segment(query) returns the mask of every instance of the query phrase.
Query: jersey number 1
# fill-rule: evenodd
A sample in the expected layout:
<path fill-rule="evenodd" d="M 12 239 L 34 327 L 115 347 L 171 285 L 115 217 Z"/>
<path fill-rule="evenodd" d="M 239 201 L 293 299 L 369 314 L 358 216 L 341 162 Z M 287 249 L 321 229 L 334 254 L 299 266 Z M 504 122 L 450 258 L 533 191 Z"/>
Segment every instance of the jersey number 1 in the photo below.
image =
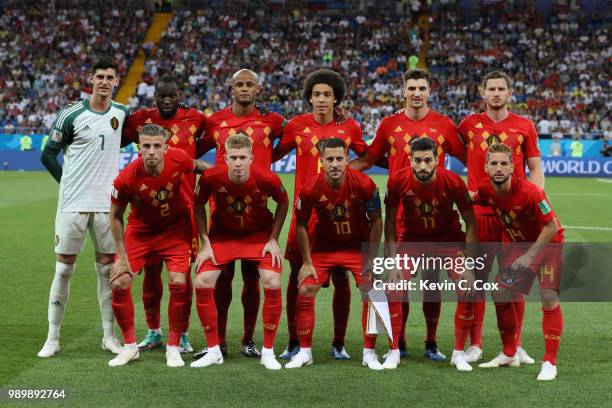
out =
<path fill-rule="evenodd" d="M 101 150 L 104 150 L 105 136 L 102 134 L 100 134 L 99 137 L 100 137 L 102 142 L 101 143 Z"/>

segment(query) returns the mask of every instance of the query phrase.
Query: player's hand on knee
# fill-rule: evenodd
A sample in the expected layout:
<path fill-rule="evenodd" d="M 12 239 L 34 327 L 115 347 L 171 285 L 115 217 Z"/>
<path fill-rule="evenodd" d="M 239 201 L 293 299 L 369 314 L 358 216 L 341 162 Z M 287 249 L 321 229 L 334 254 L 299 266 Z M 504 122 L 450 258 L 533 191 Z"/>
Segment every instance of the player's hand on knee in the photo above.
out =
<path fill-rule="evenodd" d="M 277 240 L 275 239 L 270 239 L 265 245 L 262 251 L 262 257 L 265 257 L 268 252 L 272 258 L 272 265 L 273 267 L 282 265 L 282 252 Z"/>
<path fill-rule="evenodd" d="M 301 286 L 306 279 L 310 277 L 312 277 L 318 284 L 318 277 L 316 271 L 314 267 L 311 263 L 304 263 L 300 269 L 298 276 L 298 286 Z"/>
<path fill-rule="evenodd" d="M 196 273 L 204 263 L 209 260 L 215 265 L 218 265 L 214 255 L 212 248 L 209 244 L 205 244 L 197 255 L 195 263 L 195 267 Z"/>
<path fill-rule="evenodd" d="M 130 280 L 133 275 L 133 271 L 132 273 L 129 263 L 126 259 L 118 258 L 111 269 L 109 280 L 111 284 L 115 281 L 122 276 L 127 274 L 130 278 Z"/>
<path fill-rule="evenodd" d="M 532 257 L 526 254 L 519 257 L 515 260 L 511 266 L 512 270 L 517 271 L 522 271 L 528 269 L 533 261 Z"/>

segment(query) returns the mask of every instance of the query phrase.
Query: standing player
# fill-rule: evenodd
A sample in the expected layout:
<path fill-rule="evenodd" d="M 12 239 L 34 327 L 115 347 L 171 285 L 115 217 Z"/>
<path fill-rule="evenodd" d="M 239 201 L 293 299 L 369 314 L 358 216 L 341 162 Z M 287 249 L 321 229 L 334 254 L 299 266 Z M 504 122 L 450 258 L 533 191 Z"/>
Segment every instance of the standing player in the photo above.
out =
<path fill-rule="evenodd" d="M 217 328 L 217 310 L 214 295 L 216 282 L 226 264 L 237 260 L 250 261 L 256 265 L 264 292 L 262 318 L 264 329 L 264 339 L 260 362 L 268 369 L 276 370 L 282 368 L 274 356 L 273 346 L 282 310 L 281 280 L 282 258 L 278 238 L 288 210 L 288 199 L 279 177 L 269 170 L 253 166 L 252 144 L 247 134 L 240 132 L 229 137 L 225 144 L 227 166 L 218 166 L 204 173 L 198 183 L 195 212 L 202 248 L 196 260 L 196 303 L 198 312 L 207 340 L 207 353 L 192 363 L 191 367 L 202 367 L 223 363 L 223 357 L 219 344 Z M 212 196 L 214 204 L 211 217 L 211 227 L 209 232 L 206 224 L 206 214 L 205 205 Z M 274 217 L 267 206 L 269 196 L 278 202 Z"/>
<path fill-rule="evenodd" d="M 559 292 L 563 257 L 562 253 L 563 229 L 543 190 L 524 178 L 514 176 L 514 149 L 500 142 L 490 147 L 486 155 L 486 170 L 490 180 L 482 180 L 478 187 L 476 201 L 490 206 L 503 229 L 502 241 L 504 245 L 500 272 L 497 276 L 497 280 L 504 289 L 493 292 L 499 328 L 504 350 L 490 362 L 481 364 L 480 367 L 519 366 L 520 360 L 517 351 L 518 338 L 515 333 L 519 327 L 513 304 L 507 299 L 514 299 L 517 293 L 528 294 L 534 281 L 538 279 L 543 315 L 542 325 L 545 347 L 545 353 L 537 380 L 553 380 L 557 376 L 556 359 L 562 332 L 563 318 L 558 296 Z M 526 246 L 519 245 L 526 242 Z"/>
<path fill-rule="evenodd" d="M 216 144 L 216 165 L 225 164 L 225 143 L 230 136 L 239 132 L 245 132 L 251 141 L 252 145 L 254 160 L 253 164 L 259 168 L 269 170 L 272 162 L 272 154 L 274 141 L 281 136 L 285 120 L 281 115 L 271 112 L 267 113 L 260 111 L 256 105 L 256 99 L 262 90 L 258 75 L 253 71 L 246 69 L 241 69 L 232 76 L 231 90 L 232 98 L 232 105 L 211 115 L 208 119 L 206 130 L 207 139 L 211 139 Z M 256 325 L 260 301 L 259 282 L 256 264 L 241 261 L 243 282 L 242 301 L 244 312 L 243 336 L 241 340 L 241 354 L 250 357 L 257 357 L 261 355 L 253 340 L 253 333 Z M 229 307 L 232 299 L 232 285 L 235 263 L 231 261 L 219 277 L 215 290 L 215 298 L 218 315 L 218 327 L 220 347 L 225 356 L 227 352 L 225 337 Z M 201 357 L 203 353 L 196 353 L 195 358 Z"/>
<path fill-rule="evenodd" d="M 189 157 L 195 160 L 198 156 L 196 151 L 205 149 L 208 139 L 203 138 L 204 131 L 207 120 L 204 114 L 195 109 L 180 104 L 180 94 L 177 79 L 170 75 L 164 75 L 158 79 L 155 85 L 155 94 L 156 108 L 141 109 L 132 114 L 126 122 L 123 132 L 123 140 L 121 144 L 138 143 L 138 130 L 146 124 L 158 124 L 172 133 L 167 141 L 168 146 L 178 148 L 186 152 Z M 154 257 L 150 257 L 146 261 L 144 269 L 143 290 L 142 296 L 148 329 L 147 337 L 139 344 L 140 351 L 147 351 L 159 347 L 163 344 L 160 322 L 160 305 L 163 293 L 163 285 L 161 277 L 163 261 Z M 193 351 L 187 333 L 189 322 L 188 318 L 180 340 L 180 353 L 188 353 Z M 188 187 L 184 188 L 189 207 L 192 207 L 195 176 L 192 172 L 186 175 Z M 194 235 L 192 245 L 192 250 L 194 257 L 197 252 L 197 238 L 194 225 Z M 191 276 L 187 273 L 187 289 L 189 293 L 193 293 Z M 186 305 L 188 316 L 191 310 L 192 295 Z"/>
<path fill-rule="evenodd" d="M 286 349 L 279 357 L 289 359 L 299 351 L 299 342 L 295 319 L 296 311 L 298 273 L 303 264 L 296 240 L 296 231 L 295 204 L 302 188 L 321 173 L 321 166 L 317 144 L 322 140 L 333 137 L 341 139 L 358 155 L 364 154 L 367 146 L 363 140 L 359 124 L 351 118 L 340 124 L 334 121 L 334 108 L 340 105 L 346 94 L 346 85 L 342 77 L 337 73 L 328 69 L 319 69 L 309 74 L 304 81 L 303 96 L 312 106 L 313 112 L 292 118 L 286 125 L 283 136 L 274 151 L 273 161 L 277 160 L 296 148 L 296 167 L 294 197 L 294 212 L 288 238 L 285 257 L 291 264 L 291 272 L 287 290 L 286 308 L 289 333 L 289 344 Z M 350 308 L 350 289 L 348 277 L 345 271 L 337 271 L 331 275 L 335 288 L 333 297 L 334 337 L 332 344 L 332 355 L 339 360 L 350 358 L 344 347 L 344 340 Z"/>
<path fill-rule="evenodd" d="M 371 249 L 378 248 L 382 231 L 381 205 L 377 187 L 371 179 L 362 173 L 348 168 L 348 148 L 342 139 L 330 138 L 319 142 L 320 157 L 321 165 L 324 171 L 302 188 L 296 206 L 297 227 L 296 228 L 297 240 L 303 261 L 299 274 L 299 290 L 296 321 L 300 345 L 300 350 L 285 367 L 296 368 L 312 364 L 312 340 L 315 323 L 315 297 L 320 287 L 329 281 L 331 272 L 335 269 L 349 270 L 362 290 L 368 291 L 369 277 L 362 263 L 361 247 L 363 242 L 369 242 Z M 397 348 L 397 337 L 400 310 L 401 306 L 397 303 L 397 310 L 390 309 L 391 316 L 396 315 L 394 329 L 394 343 L 384 365 L 380 364 L 375 353 L 376 335 L 366 335 L 366 327 L 368 311 L 368 302 L 364 302 L 362 316 L 364 336 L 363 364 L 371 369 L 396 368 L 399 361 L 399 352 Z M 316 215 L 315 224 L 309 227 L 314 211 Z M 370 250 L 368 262 L 377 252 Z"/>
<path fill-rule="evenodd" d="M 386 200 L 385 239 L 389 257 L 396 257 L 396 240 L 402 243 L 439 243 L 432 246 L 418 249 L 436 256 L 455 257 L 465 249 L 461 243 L 476 243 L 476 229 L 471 202 L 465 183 L 458 175 L 442 167 L 438 168 L 438 155 L 435 142 L 428 138 L 416 138 L 410 142 L 411 158 L 411 167 L 402 169 L 389 177 Z M 471 303 L 458 301 L 455 317 L 455 344 L 461 344 L 460 353 L 454 351 L 451 363 L 460 369 L 471 370 L 470 366 L 461 360 L 463 356 L 463 344 L 470 330 L 471 322 L 466 317 L 470 316 Z M 432 353 L 431 360 L 441 361 L 446 358 L 439 352 L 436 340 L 437 322 L 427 321 L 427 334 L 424 348 Z M 437 282 L 439 277 L 439 270 L 422 270 L 422 279 Z M 428 291 L 423 294 L 424 302 L 440 302 L 440 293 Z M 464 220 L 466 227 L 466 233 L 462 232 L 459 220 L 459 213 Z M 454 271 L 448 271 L 450 277 L 455 281 L 460 276 Z M 396 221 L 399 217 L 401 224 L 398 228 Z M 396 236 L 396 230 L 402 231 L 401 235 Z M 411 251 L 416 245 L 412 244 L 408 250 Z M 398 206 L 403 210 L 398 215 Z"/>
<path fill-rule="evenodd" d="M 101 59 L 92 66 L 90 78 L 93 88 L 91 99 L 80 101 L 62 110 L 53 125 L 49 139 L 43 151 L 41 160 L 50 173 L 60 184 L 59 198 L 55 224 L 55 251 L 57 255 L 53 282 L 51 286 L 48 312 L 49 328 L 46 342 L 38 354 L 39 357 L 51 357 L 59 351 L 59 339 L 60 329 L 69 295 L 70 281 L 76 267 L 77 254 L 83 249 L 86 230 L 90 232 L 96 252 L 95 267 L 98 277 L 98 294 L 103 330 L 102 348 L 117 353 L 122 349 L 115 336 L 109 275 L 115 254 L 115 248 L 109 226 L 110 193 L 113 181 L 118 171 L 122 127 L 129 114 L 128 108 L 111 100 L 113 92 L 119 81 L 117 65 L 110 59 Z M 60 165 L 56 158 L 63 149 L 64 167 Z"/>
<path fill-rule="evenodd" d="M 389 162 L 389 174 L 392 176 L 400 170 L 410 166 L 410 140 L 421 137 L 427 137 L 436 142 L 439 166 L 444 167 L 445 154 L 449 154 L 464 161 L 463 148 L 457 136 L 455 126 L 451 119 L 430 109 L 428 105 L 431 76 L 427 71 L 420 69 L 411 69 L 404 74 L 404 86 L 403 93 L 405 100 L 405 106 L 402 112 L 384 118 L 377 129 L 376 136 L 364 157 L 354 160 L 351 164 L 354 169 L 361 170 L 368 169 L 386 154 Z M 423 313 L 428 327 L 436 327 L 440 316 L 441 302 L 423 302 Z M 406 345 L 405 327 L 409 312 L 409 302 L 407 298 L 402 304 L 402 330 L 400 336 L 400 348 L 402 356 L 407 356 Z M 443 360 L 444 356 L 436 350 L 426 348 L 424 354 L 428 358 L 435 360 Z M 403 235 L 401 219 L 397 219 L 397 236 Z M 402 214 L 401 208 L 398 217 Z"/>
<path fill-rule="evenodd" d="M 536 130 L 532 122 L 526 118 L 508 111 L 508 101 L 512 95 L 511 80 L 504 72 L 494 71 L 484 76 L 481 86 L 481 94 L 487 110 L 479 114 L 471 114 L 462 121 L 458 127 L 458 131 L 465 144 L 464 149 L 467 155 L 468 179 L 468 189 L 472 195 L 475 193 L 479 182 L 489 178 L 484 169 L 487 149 L 491 146 L 500 142 L 509 146 L 513 151 L 514 177 L 525 178 L 525 162 L 529 168 L 531 181 L 543 190 L 544 186 L 544 176 L 542 170 Z M 491 209 L 484 205 L 475 205 L 474 210 L 478 227 L 478 242 L 500 243 L 502 236 L 502 228 Z M 470 336 L 471 345 L 466 352 L 466 358 L 468 362 L 478 361 L 482 354 L 482 326 L 485 310 L 485 300 L 475 302 L 474 318 Z M 517 318 L 518 354 L 522 364 L 533 364 L 534 361 L 521 346 L 520 341 L 525 304 L 523 298 L 521 296 L 513 303 Z M 495 256 L 487 256 L 487 268 L 480 271 L 477 279 L 487 280 Z"/>
<path fill-rule="evenodd" d="M 138 358 L 139 352 L 136 342 L 134 326 L 134 307 L 131 291 L 134 275 L 140 272 L 149 256 L 153 256 L 165 262 L 168 270 L 170 295 L 168 310 L 170 328 L 166 355 L 168 367 L 184 366 L 179 349 L 180 336 L 189 317 L 186 306 L 190 301 L 191 295 L 188 290 L 186 275 L 190 273 L 190 258 L 192 231 L 189 196 L 183 190 L 192 187 L 186 176 L 195 171 L 200 173 L 206 168 L 205 163 L 191 159 L 182 149 L 169 149 L 166 140 L 171 134 L 159 125 L 147 124 L 139 130 L 139 142 L 141 157 L 127 166 L 114 181 L 110 219 L 111 228 L 117 249 L 117 258 L 111 277 L 111 284 L 113 291 L 113 310 L 123 334 L 124 346 L 121 352 L 109 362 L 109 366 L 120 366 Z M 130 204 L 130 212 L 124 238 L 123 215 L 128 204 Z"/>

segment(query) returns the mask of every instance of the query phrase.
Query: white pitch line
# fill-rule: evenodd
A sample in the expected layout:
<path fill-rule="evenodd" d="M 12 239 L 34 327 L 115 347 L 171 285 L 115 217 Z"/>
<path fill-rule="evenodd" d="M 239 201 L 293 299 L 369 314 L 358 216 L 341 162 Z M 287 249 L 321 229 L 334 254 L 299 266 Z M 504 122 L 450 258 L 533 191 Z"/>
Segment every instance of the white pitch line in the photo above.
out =
<path fill-rule="evenodd" d="M 587 230 L 591 230 L 608 231 L 612 231 L 612 227 L 605 227 L 585 226 L 574 226 L 562 225 L 563 228 L 568 229 Z"/>
<path fill-rule="evenodd" d="M 612 193 L 582 193 L 564 192 L 560 192 L 554 193 L 556 192 L 552 192 L 547 194 L 554 196 L 612 196 Z"/>
<path fill-rule="evenodd" d="M 608 183 L 612 183 L 612 179 L 598 178 L 595 180 L 602 182 Z"/>

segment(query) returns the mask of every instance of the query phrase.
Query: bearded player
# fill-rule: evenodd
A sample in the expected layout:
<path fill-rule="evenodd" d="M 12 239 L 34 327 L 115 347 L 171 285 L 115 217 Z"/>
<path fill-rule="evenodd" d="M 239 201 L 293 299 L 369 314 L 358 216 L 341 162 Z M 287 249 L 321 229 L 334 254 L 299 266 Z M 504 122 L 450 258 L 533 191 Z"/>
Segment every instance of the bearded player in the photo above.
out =
<path fill-rule="evenodd" d="M 190 202 L 183 190 L 192 187 L 187 177 L 192 172 L 202 172 L 207 166 L 202 162 L 192 159 L 182 149 L 169 149 L 166 140 L 171 134 L 159 125 L 147 124 L 139 130 L 139 140 L 141 157 L 127 166 L 114 181 L 111 202 L 110 226 L 117 249 L 117 257 L 111 276 L 111 283 L 114 314 L 123 334 L 124 346 L 121 352 L 109 362 L 109 366 L 120 366 L 139 358 L 139 351 L 136 342 L 134 324 L 134 307 L 131 291 L 134 275 L 142 270 L 147 259 L 153 256 L 165 262 L 168 270 L 170 295 L 168 310 L 170 328 L 166 353 L 167 365 L 171 367 L 184 366 L 179 349 L 180 337 L 189 316 L 186 306 L 192 297 L 188 289 L 187 279 L 190 269 L 192 230 Z M 131 207 L 124 236 L 123 217 L 128 203 Z"/>
<path fill-rule="evenodd" d="M 127 120 L 123 132 L 122 144 L 138 143 L 138 130 L 146 124 L 158 124 L 172 133 L 166 143 L 169 147 L 182 149 L 192 159 L 199 157 L 196 151 L 205 149 L 211 140 L 203 138 L 207 118 L 204 114 L 193 108 L 184 105 L 180 103 L 179 83 L 176 77 L 169 75 L 164 75 L 157 80 L 155 86 L 155 97 L 156 107 L 138 110 Z M 148 330 L 146 337 L 139 345 L 140 351 L 152 350 L 163 345 L 160 321 L 160 306 L 163 293 L 163 286 L 161 275 L 163 264 L 162 260 L 151 256 L 146 261 L 144 269 L 143 289 L 142 296 Z M 183 191 L 191 209 L 193 200 L 193 193 L 195 186 L 195 175 L 191 173 L 186 175 L 187 187 Z M 180 353 L 191 353 L 193 349 L 189 341 L 188 332 L 189 318 L 182 332 L 180 342 Z M 197 237 L 194 226 L 194 235 L 192 243 L 192 252 L 194 256 L 197 252 Z M 187 289 L 189 293 L 193 293 L 191 275 L 187 274 Z M 189 317 L 191 309 L 192 295 L 185 306 Z"/>
<path fill-rule="evenodd" d="M 268 369 L 275 370 L 282 368 L 275 358 L 273 346 L 282 310 L 281 282 L 282 254 L 277 240 L 288 210 L 288 197 L 279 177 L 269 170 L 253 166 L 252 144 L 247 134 L 240 132 L 229 137 L 225 144 L 226 166 L 217 166 L 203 174 L 199 181 L 196 196 L 196 219 L 202 247 L 196 261 L 196 303 L 199 317 L 207 339 L 207 353 L 192 363 L 191 367 L 203 367 L 223 363 L 223 356 L 219 344 L 217 328 L 217 310 L 214 295 L 217 280 L 226 264 L 237 260 L 250 261 L 256 265 L 264 292 L 264 302 L 262 316 L 264 331 L 264 339 L 260 362 Z M 211 197 L 214 203 L 210 229 L 207 228 L 205 205 Z M 278 204 L 273 217 L 267 206 L 269 196 Z"/>
<path fill-rule="evenodd" d="M 315 297 L 320 287 L 329 281 L 331 272 L 336 269 L 349 270 L 353 275 L 358 286 L 364 291 L 368 292 L 369 278 L 362 262 L 361 246 L 368 241 L 370 249 L 378 248 L 382 231 L 381 205 L 377 187 L 367 175 L 348 168 L 348 148 L 342 139 L 329 138 L 319 142 L 321 167 L 325 170 L 302 188 L 296 206 L 297 227 L 296 231 L 298 244 L 303 260 L 298 279 L 299 290 L 296 321 L 300 344 L 300 351 L 286 364 L 286 368 L 299 368 L 313 363 L 312 350 L 312 340 L 315 323 Z M 391 346 L 390 357 L 381 365 L 375 353 L 376 335 L 367 335 L 366 330 L 368 311 L 368 302 L 363 302 L 362 321 L 364 333 L 363 365 L 374 370 L 381 370 L 385 368 L 396 368 L 399 361 L 399 352 L 397 348 L 401 306 L 397 302 L 395 311 L 389 304 L 392 321 L 394 342 Z M 377 253 L 369 250 L 366 266 Z M 310 224 L 316 213 L 315 224 Z"/>
<path fill-rule="evenodd" d="M 458 139 L 454 123 L 451 119 L 430 109 L 428 105 L 428 98 L 431 91 L 430 87 L 431 77 L 427 71 L 420 69 L 414 69 L 406 72 L 403 77 L 404 82 L 403 93 L 405 100 L 404 109 L 398 113 L 384 118 L 378 127 L 375 138 L 364 157 L 352 161 L 351 166 L 355 169 L 364 170 L 369 168 L 384 156 L 388 156 L 389 166 L 389 175 L 393 176 L 402 169 L 410 166 L 410 142 L 416 138 L 427 137 L 433 140 L 436 145 L 439 166 L 444 167 L 445 155 L 449 154 L 464 161 L 463 147 Z M 441 302 L 423 302 L 423 312 L 429 334 L 426 338 L 424 356 L 435 361 L 445 360 L 445 356 L 441 354 L 437 348 L 428 348 L 426 344 L 433 344 L 434 339 L 430 337 L 433 327 L 437 327 L 441 309 Z M 409 313 L 409 302 L 406 298 L 402 304 L 402 316 L 403 322 L 400 337 L 400 349 L 402 357 L 408 356 L 407 350 L 405 328 Z M 397 219 L 398 228 L 397 236 L 401 236 L 403 232 L 401 219 Z M 398 212 L 398 217 L 402 217 L 401 207 Z"/>
<path fill-rule="evenodd" d="M 502 289 L 492 293 L 495 304 L 499 329 L 503 345 L 503 351 L 491 361 L 479 365 L 484 368 L 497 367 L 507 365 L 514 367 L 521 365 L 517 351 L 518 338 L 516 334 L 518 325 L 512 300 L 516 298 L 517 293 L 528 294 L 534 281 L 538 280 L 543 316 L 542 325 L 545 347 L 541 370 L 537 380 L 554 380 L 557 374 L 556 360 L 563 326 L 563 318 L 559 300 L 559 294 L 563 255 L 562 251 L 563 229 L 543 190 L 523 177 L 514 177 L 514 149 L 502 143 L 491 145 L 487 153 L 485 170 L 490 180 L 481 180 L 474 201 L 490 206 L 503 229 L 502 242 L 504 243 L 500 263 L 500 271 L 495 280 L 501 284 Z"/>
<path fill-rule="evenodd" d="M 296 167 L 294 197 L 294 212 L 288 238 L 285 257 L 290 262 L 291 272 L 286 295 L 286 306 L 289 335 L 289 343 L 286 349 L 279 357 L 289 359 L 299 351 L 299 340 L 295 322 L 296 304 L 298 292 L 297 285 L 299 271 L 302 265 L 301 255 L 297 246 L 296 233 L 295 204 L 302 188 L 321 173 L 321 166 L 317 144 L 322 140 L 333 137 L 341 139 L 358 155 L 365 154 L 366 147 L 359 124 L 353 118 L 337 124 L 334 119 L 334 108 L 340 105 L 346 94 L 346 85 L 342 77 L 337 73 L 328 69 L 319 69 L 309 74 L 304 81 L 303 96 L 312 106 L 313 112 L 292 118 L 285 127 L 282 138 L 274 151 L 273 161 L 277 160 L 296 148 Z M 334 337 L 332 343 L 332 354 L 338 361 L 350 358 L 344 347 L 344 340 L 350 308 L 350 290 L 348 277 L 346 271 L 338 270 L 331 274 L 335 289 L 333 297 Z M 316 222 L 314 217 L 311 222 Z"/>
<path fill-rule="evenodd" d="M 402 169 L 389 177 L 386 199 L 385 240 L 389 258 L 396 257 L 396 241 L 403 252 L 402 243 L 408 243 L 408 252 L 419 251 L 410 255 L 417 256 L 422 251 L 433 256 L 456 257 L 464 251 L 465 245 L 476 241 L 476 229 L 471 201 L 465 183 L 458 175 L 442 167 L 438 167 L 438 155 L 435 142 L 428 138 L 416 138 L 410 142 L 411 158 L 411 167 Z M 455 348 L 461 352 L 453 352 L 451 363 L 461 370 L 471 371 L 471 367 L 463 360 L 463 349 L 471 324 L 471 303 L 458 300 L 455 318 Z M 436 355 L 441 355 L 436 340 L 437 324 L 427 321 L 426 348 Z M 423 280 L 437 282 L 439 278 L 439 270 L 428 270 L 421 270 Z M 440 292 L 427 290 L 423 295 L 423 302 L 440 302 Z M 449 278 L 457 280 L 462 276 L 453 270 L 448 270 Z M 459 214 L 466 225 L 466 233 L 462 231 L 459 221 Z M 402 225 L 397 229 L 396 221 L 399 217 Z M 396 229 L 402 231 L 402 235 L 396 236 Z M 435 243 L 429 247 L 427 243 Z M 397 214 L 400 207 L 401 213 Z"/>
<path fill-rule="evenodd" d="M 469 115 L 458 125 L 458 131 L 465 144 L 464 149 L 467 156 L 468 178 L 468 189 L 472 195 L 476 192 L 478 183 L 489 178 L 484 169 L 487 149 L 491 146 L 500 142 L 509 146 L 513 153 L 514 177 L 525 178 L 525 163 L 529 169 L 530 180 L 543 190 L 544 186 L 544 175 L 542 171 L 537 132 L 532 122 L 525 117 L 509 112 L 508 102 L 512 95 L 511 80 L 504 72 L 494 71 L 484 75 L 481 86 L 481 95 L 486 107 L 485 112 Z M 478 229 L 478 242 L 498 243 L 502 241 L 503 230 L 498 222 L 492 209 L 485 205 L 476 204 L 474 208 Z M 485 310 L 485 300 L 475 301 L 474 319 L 470 335 L 471 345 L 466 352 L 467 362 L 477 362 L 482 354 L 482 326 Z M 518 355 L 522 364 L 533 364 L 534 361 L 521 346 L 520 340 L 525 306 L 523 297 L 517 294 L 517 299 L 513 303 L 517 320 Z M 488 255 L 486 266 L 476 278 L 486 281 L 495 257 L 493 253 Z"/>
<path fill-rule="evenodd" d="M 206 128 L 207 139 L 211 139 L 216 146 L 216 164 L 221 165 L 225 163 L 225 143 L 230 136 L 239 132 L 245 132 L 251 140 L 254 160 L 253 165 L 269 171 L 272 161 L 273 144 L 282 134 L 285 121 L 281 115 L 273 112 L 266 112 L 256 105 L 256 99 L 262 90 L 258 75 L 253 71 L 246 69 L 242 69 L 233 74 L 231 83 L 232 105 L 209 116 Z M 248 357 L 259 357 L 260 353 L 253 340 L 253 334 L 256 324 L 260 302 L 259 279 L 256 265 L 245 260 L 242 264 L 243 289 L 241 297 L 244 313 L 243 335 L 241 341 L 241 353 Z M 219 344 L 224 356 L 228 353 L 225 338 L 229 306 L 232 299 L 232 282 L 234 274 L 235 262 L 230 262 L 218 279 L 215 291 L 215 299 L 217 307 L 218 319 Z M 206 350 L 195 354 L 194 358 L 198 359 L 204 355 Z"/>

